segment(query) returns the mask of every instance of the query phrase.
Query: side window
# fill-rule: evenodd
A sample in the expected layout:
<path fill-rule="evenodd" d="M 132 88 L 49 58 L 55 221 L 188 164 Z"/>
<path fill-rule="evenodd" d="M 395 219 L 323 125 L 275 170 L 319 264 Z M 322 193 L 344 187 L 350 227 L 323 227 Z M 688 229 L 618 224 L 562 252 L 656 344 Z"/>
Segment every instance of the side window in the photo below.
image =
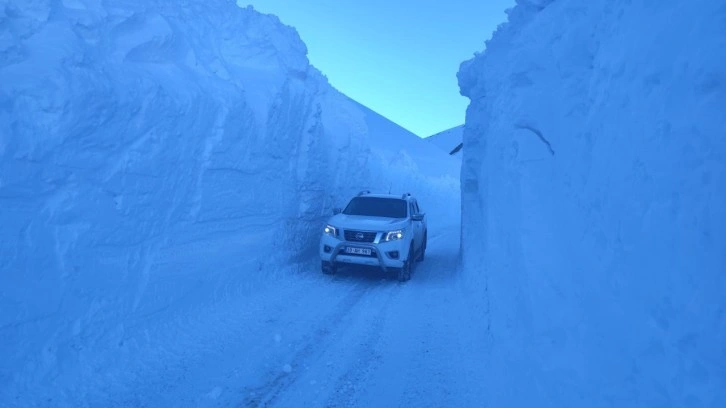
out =
<path fill-rule="evenodd" d="M 409 202 L 409 217 L 414 215 L 416 212 L 414 208 L 414 204 L 413 202 Z"/>
<path fill-rule="evenodd" d="M 417 201 L 414 201 L 415 212 L 418 214 L 422 212 L 421 211 L 418 205 Z"/>

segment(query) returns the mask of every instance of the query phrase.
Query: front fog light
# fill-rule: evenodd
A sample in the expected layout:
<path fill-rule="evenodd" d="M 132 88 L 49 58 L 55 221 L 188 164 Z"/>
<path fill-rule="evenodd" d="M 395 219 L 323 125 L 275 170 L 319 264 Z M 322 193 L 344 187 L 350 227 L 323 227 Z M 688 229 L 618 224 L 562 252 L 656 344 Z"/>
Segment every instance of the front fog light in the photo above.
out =
<path fill-rule="evenodd" d="M 388 241 L 399 240 L 403 238 L 403 230 L 395 230 L 393 231 L 387 232 L 384 241 Z"/>
<path fill-rule="evenodd" d="M 330 225 L 326 225 L 324 229 L 324 234 L 329 235 L 335 237 L 337 236 L 337 229 L 334 227 Z"/>

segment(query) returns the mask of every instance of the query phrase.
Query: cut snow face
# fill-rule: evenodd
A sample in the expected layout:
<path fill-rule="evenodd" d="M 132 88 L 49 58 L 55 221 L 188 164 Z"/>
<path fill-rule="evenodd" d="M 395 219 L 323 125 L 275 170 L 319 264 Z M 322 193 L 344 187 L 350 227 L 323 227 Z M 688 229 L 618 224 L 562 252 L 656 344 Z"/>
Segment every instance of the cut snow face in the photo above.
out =
<path fill-rule="evenodd" d="M 361 189 L 409 191 L 424 198 L 444 197 L 458 209 L 458 171 L 444 154 L 440 163 L 433 152 L 419 152 L 420 140 L 398 141 L 402 131 L 335 91 L 306 58 L 306 47 L 293 29 L 268 16 L 223 0 L 175 2 L 143 1 L 109 4 L 89 1 L 27 2 L 12 0 L 0 4 L 0 225 L 0 400 L 74 405 L 92 390 L 119 379 L 126 364 L 141 357 L 134 352 L 149 341 L 148 327 L 171 327 L 184 316 L 224 300 L 240 296 L 260 282 L 286 277 L 296 264 L 313 261 L 322 223 L 332 210 Z M 389 147 L 376 145 L 381 138 L 396 143 Z M 217 388 L 210 388 L 214 399 L 221 394 Z M 295 367 L 282 364 L 283 373 Z M 456 217 L 441 209 L 442 216 Z"/>
<path fill-rule="evenodd" d="M 467 113 L 462 170 L 464 270 L 471 284 L 487 292 L 492 348 L 487 398 L 489 406 L 726 406 L 726 328 L 723 314 L 726 309 L 726 114 L 726 11 L 721 0 L 618 3 L 602 1 L 522 1 L 509 12 L 509 22 L 496 32 L 484 53 L 463 64 L 459 76 L 460 90 L 472 100 Z"/>

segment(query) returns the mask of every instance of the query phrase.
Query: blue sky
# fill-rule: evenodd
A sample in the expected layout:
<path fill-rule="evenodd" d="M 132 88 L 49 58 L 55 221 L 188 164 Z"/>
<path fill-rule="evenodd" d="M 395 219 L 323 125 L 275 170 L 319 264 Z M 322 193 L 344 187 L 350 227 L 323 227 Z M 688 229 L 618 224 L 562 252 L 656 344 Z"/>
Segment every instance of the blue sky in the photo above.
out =
<path fill-rule="evenodd" d="M 334 0 L 241 0 L 237 2 L 243 7 L 250 3 L 257 11 L 278 15 L 283 23 L 295 27 L 308 48 L 310 62 L 325 74 L 333 86 L 349 96 L 423 138 L 463 123 L 468 99 L 459 95 L 456 74 L 460 63 L 484 49 L 484 43 L 500 23 L 506 21 L 504 10 L 514 5 L 514 0 L 465 1 L 459 0 L 444 2 L 402 0 L 398 1 L 382 0 L 355 1 Z"/>

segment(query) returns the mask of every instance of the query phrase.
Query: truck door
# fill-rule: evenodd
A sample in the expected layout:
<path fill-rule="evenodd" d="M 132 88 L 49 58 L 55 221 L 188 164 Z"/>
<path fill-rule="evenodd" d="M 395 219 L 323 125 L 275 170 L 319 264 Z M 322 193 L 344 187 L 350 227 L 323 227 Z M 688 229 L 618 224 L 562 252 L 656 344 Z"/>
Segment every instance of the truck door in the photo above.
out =
<path fill-rule="evenodd" d="M 414 233 L 414 239 L 415 243 L 414 250 L 418 251 L 422 243 L 423 233 L 422 222 L 418 221 L 412 221 L 412 226 Z M 411 201 L 409 204 L 409 212 L 411 216 L 418 214 L 417 206 L 415 205 L 415 201 Z"/>

